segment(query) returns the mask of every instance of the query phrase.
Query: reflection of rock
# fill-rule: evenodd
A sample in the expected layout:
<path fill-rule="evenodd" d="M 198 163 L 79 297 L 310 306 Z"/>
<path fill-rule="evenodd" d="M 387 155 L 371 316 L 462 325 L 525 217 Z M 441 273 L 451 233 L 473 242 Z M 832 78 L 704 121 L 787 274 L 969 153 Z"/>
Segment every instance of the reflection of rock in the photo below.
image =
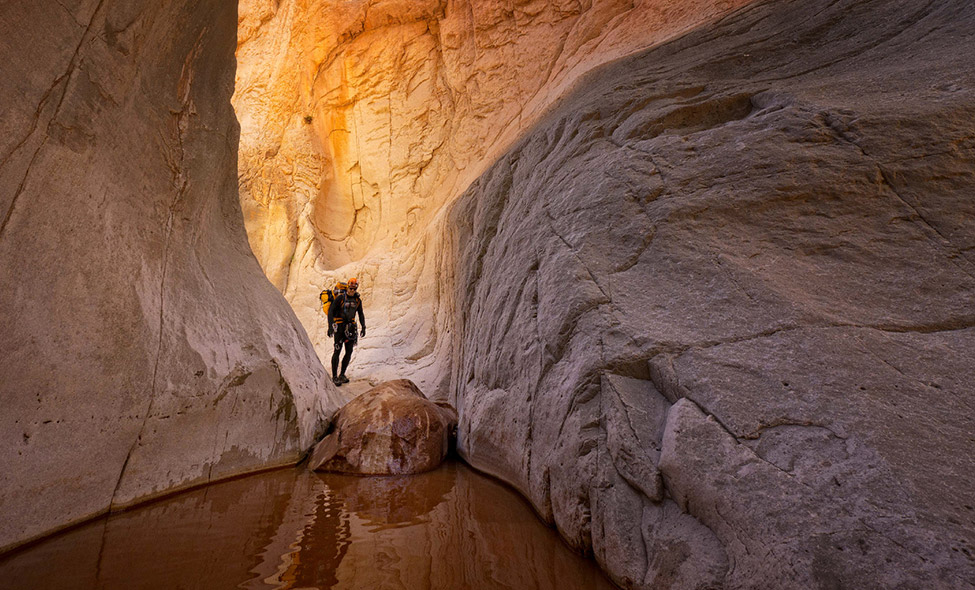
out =
<path fill-rule="evenodd" d="M 440 464 L 448 452 L 452 433 L 456 426 L 456 412 L 445 404 L 432 403 L 410 380 L 397 380 L 384 383 L 355 398 L 342 408 L 335 418 L 334 429 L 315 448 L 310 461 L 310 467 L 316 470 L 363 474 L 401 474 L 416 473 L 432 469 Z"/>
<path fill-rule="evenodd" d="M 0 556 L 0 588 L 32 589 L 227 588 L 289 588 L 414 590 L 508 588 L 543 590 L 614 590 L 593 562 L 571 552 L 554 531 L 539 521 L 530 508 L 513 490 L 454 461 L 419 475 L 369 478 L 292 469 L 276 470 L 199 489 L 85 525 L 21 551 Z"/>
<path fill-rule="evenodd" d="M 542 590 L 614 590 L 593 562 L 569 551 L 557 534 L 540 522 L 530 507 L 508 486 L 473 471 L 462 464 L 449 461 L 434 471 L 406 477 L 365 478 L 332 474 L 315 474 L 326 483 L 336 501 L 350 514 L 352 542 L 340 565 L 337 588 L 378 588 L 399 590 L 508 588 Z M 302 551 L 304 562 L 315 559 L 315 550 Z"/>
<path fill-rule="evenodd" d="M 0 556 L 0 589 L 30 589 L 229 588 L 267 588 L 259 582 L 270 575 L 307 519 L 306 511 L 322 488 L 320 482 L 308 481 L 297 469 L 284 469 L 210 485 L 128 511 L 111 515 L 41 541 L 38 545 Z"/>
<path fill-rule="evenodd" d="M 444 472 L 429 472 L 412 475 L 380 477 L 362 477 L 338 474 L 323 476 L 336 501 L 341 502 L 345 509 L 380 528 L 409 525 L 428 521 L 427 515 L 442 502 L 455 486 L 456 471 L 451 469 Z"/>

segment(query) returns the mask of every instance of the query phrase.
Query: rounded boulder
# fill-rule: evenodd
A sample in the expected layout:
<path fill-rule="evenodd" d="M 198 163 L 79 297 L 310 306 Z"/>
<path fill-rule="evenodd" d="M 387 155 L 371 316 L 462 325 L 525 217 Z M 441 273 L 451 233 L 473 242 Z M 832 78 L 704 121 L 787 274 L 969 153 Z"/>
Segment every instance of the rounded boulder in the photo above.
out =
<path fill-rule="evenodd" d="M 310 467 L 315 470 L 366 475 L 392 475 L 418 473 L 436 468 L 447 455 L 457 424 L 457 413 L 448 403 L 430 401 L 411 380 L 402 379 L 382 383 L 350 401 L 338 412 L 328 433 L 312 452 Z"/>

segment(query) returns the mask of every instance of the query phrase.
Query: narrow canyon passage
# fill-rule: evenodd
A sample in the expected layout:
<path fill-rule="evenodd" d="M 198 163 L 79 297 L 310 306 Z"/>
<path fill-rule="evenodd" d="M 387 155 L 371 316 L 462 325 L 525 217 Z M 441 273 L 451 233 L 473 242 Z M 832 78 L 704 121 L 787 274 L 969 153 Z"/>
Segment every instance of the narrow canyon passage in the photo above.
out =
<path fill-rule="evenodd" d="M 547 587 L 569 585 L 651 590 L 975 590 L 975 175 L 975 3 L 968 0 L 249 0 L 67 0 L 0 3 L 0 299 L 0 567 L 12 588 L 86 584 L 96 587 Z M 456 452 L 466 464 L 511 486 L 520 496 L 459 464 L 410 479 L 347 479 L 292 469 L 322 440 L 341 464 L 338 410 L 372 383 L 407 378 L 440 406 L 436 439 L 456 428 Z M 346 386 L 335 383 L 327 365 L 333 349 L 318 293 L 351 276 L 358 277 L 369 331 L 358 342 Z"/>
<path fill-rule="evenodd" d="M 754 0 L 704 0 L 632 2 L 443 1 L 387 2 L 356 0 L 352 2 L 240 0 L 234 107 L 241 125 L 238 172 L 241 205 L 250 245 L 267 276 L 288 300 L 326 366 L 333 346 L 317 299 L 320 291 L 352 276 L 358 277 L 374 331 L 359 343 L 355 368 L 374 383 L 408 376 L 433 395 L 450 397 L 455 267 L 451 228 L 443 223 L 448 208 L 471 183 L 525 133 L 588 72 L 605 63 L 676 37 Z"/>

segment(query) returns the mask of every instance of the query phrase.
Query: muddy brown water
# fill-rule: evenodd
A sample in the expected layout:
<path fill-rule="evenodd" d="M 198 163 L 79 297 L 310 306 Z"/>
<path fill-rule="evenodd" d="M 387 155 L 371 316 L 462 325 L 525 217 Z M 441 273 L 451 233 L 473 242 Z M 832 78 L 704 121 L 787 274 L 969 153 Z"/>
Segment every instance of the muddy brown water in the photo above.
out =
<path fill-rule="evenodd" d="M 449 462 L 435 471 L 415 476 L 367 478 L 313 473 L 301 468 L 278 470 L 211 485 L 89 523 L 0 558 L 0 589 L 209 589 L 232 588 L 255 589 L 342 588 L 422 590 L 427 589 L 616 589 L 590 560 L 574 554 L 553 530 L 545 526 L 522 498 L 509 488 L 457 462 Z"/>

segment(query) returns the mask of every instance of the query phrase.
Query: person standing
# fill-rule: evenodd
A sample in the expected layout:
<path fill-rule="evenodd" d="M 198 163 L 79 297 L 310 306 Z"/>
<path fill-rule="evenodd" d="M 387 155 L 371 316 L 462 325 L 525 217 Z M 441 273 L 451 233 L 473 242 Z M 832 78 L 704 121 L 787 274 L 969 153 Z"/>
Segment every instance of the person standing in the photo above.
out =
<path fill-rule="evenodd" d="M 346 371 L 359 335 L 357 331 L 356 314 L 361 324 L 361 337 L 367 335 L 361 298 L 357 292 L 358 282 L 356 278 L 349 278 L 345 292 L 339 293 L 329 307 L 328 312 L 328 337 L 334 336 L 334 350 L 331 361 L 332 377 L 333 383 L 337 386 L 350 382 L 346 375 Z M 341 365 L 341 373 L 338 372 L 338 365 L 343 346 L 346 350 Z"/>

